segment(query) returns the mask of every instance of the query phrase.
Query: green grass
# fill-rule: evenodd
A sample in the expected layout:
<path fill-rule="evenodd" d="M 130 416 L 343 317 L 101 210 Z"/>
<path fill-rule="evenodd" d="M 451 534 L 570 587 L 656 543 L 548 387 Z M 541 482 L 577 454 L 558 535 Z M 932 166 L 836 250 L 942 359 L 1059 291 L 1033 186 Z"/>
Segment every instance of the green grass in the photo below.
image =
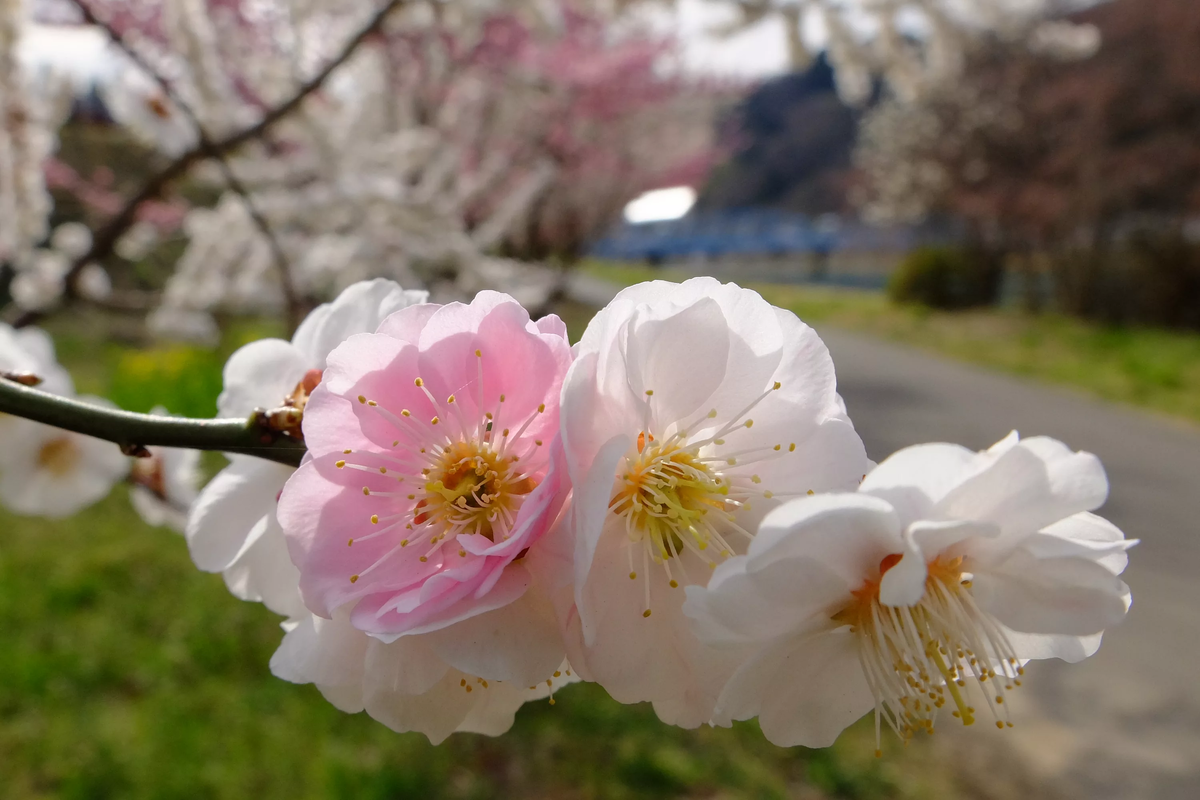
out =
<path fill-rule="evenodd" d="M 200 574 L 191 564 L 180 536 L 147 528 L 132 515 L 123 488 L 82 516 L 60 522 L 18 519 L 0 512 L 0 629 L 0 784 L 4 798 L 341 798 L 545 798 L 698 797 L 785 797 L 798 785 L 808 786 L 816 797 L 927 797 L 945 790 L 936 778 L 920 776 L 931 755 L 925 748 L 889 748 L 889 758 L 875 761 L 869 727 L 857 727 L 832 751 L 785 750 L 767 744 L 752 723 L 725 730 L 682 731 L 658 724 L 648 706 L 620 707 L 595 686 L 574 686 L 559 692 L 557 705 L 531 704 L 521 711 L 514 731 L 498 739 L 459 734 L 437 748 L 418 735 L 398 735 L 363 715 L 338 713 L 310 686 L 294 686 L 271 677 L 266 665 L 282 634 L 276 618 L 260 605 L 240 602 L 229 596 L 219 576 Z"/>
<path fill-rule="evenodd" d="M 988 367 L 1052 383 L 1081 389 L 1098 397 L 1200 422 L 1200 334 L 1141 328 L 1112 328 L 1052 314 L 1033 315 L 1010 310 L 986 310 L 949 313 L 892 304 L 880 293 L 818 287 L 749 284 L 773 304 L 791 310 L 808 323 L 867 334 Z M 679 274 L 626 266 L 589 265 L 590 273 L 622 285 L 654 278 L 680 279 Z"/>
<path fill-rule="evenodd" d="M 196 571 L 180 536 L 144 525 L 131 509 L 123 486 L 107 499 L 69 520 L 53 521 L 0 515 L 0 795 L 7 800 L 30 798 L 380 798 L 891 798 L 951 797 L 957 778 L 922 740 L 905 749 L 888 739 L 884 758 L 876 761 L 870 720 L 851 728 L 831 750 L 782 749 L 766 743 L 753 722 L 726 729 L 679 730 L 658 723 L 648 705 L 620 706 L 595 685 L 572 685 L 557 694 L 558 704 L 530 703 L 518 715 L 514 730 L 499 739 L 461 734 L 434 748 L 420 734 L 399 735 L 363 715 L 344 715 L 325 702 L 313 687 L 288 684 L 269 675 L 268 660 L 282 637 L 278 618 L 260 605 L 240 602 L 228 594 L 220 577 Z M 60 355 L 84 390 L 111 394 L 131 408 L 163 403 L 175 410 L 213 409 L 225 353 L 267 327 L 239 323 L 218 353 L 175 347 L 140 350 L 116 343 L 100 318 L 79 317 L 55 323 Z M 576 329 L 587 312 L 575 308 Z"/>

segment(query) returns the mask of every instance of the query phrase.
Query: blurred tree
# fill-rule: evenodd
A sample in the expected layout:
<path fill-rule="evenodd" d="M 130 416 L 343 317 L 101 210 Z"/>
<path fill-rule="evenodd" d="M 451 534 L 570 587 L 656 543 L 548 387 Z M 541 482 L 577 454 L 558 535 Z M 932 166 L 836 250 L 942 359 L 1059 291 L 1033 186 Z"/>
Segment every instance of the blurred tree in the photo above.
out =
<path fill-rule="evenodd" d="M 822 53 L 806 71 L 794 73 L 764 83 L 731 113 L 723 127 L 732 143 L 733 157 L 715 171 L 699 200 L 700 208 L 776 207 L 807 214 L 837 213 L 848 210 L 847 192 L 852 172 L 852 157 L 860 111 L 843 103 L 836 91 L 834 72 L 826 56 Z"/>
<path fill-rule="evenodd" d="M 53 188 L 78 193 L 78 206 L 99 217 L 88 246 L 70 255 L 38 246 L 45 214 L 35 212 L 11 238 L 25 249 L 13 260 L 15 297 L 24 312 L 43 313 L 78 293 L 78 277 L 89 263 L 113 267 L 116 254 L 144 252 L 163 225 L 139 224 L 178 185 L 209 187 L 219 201 L 196 204 L 180 222 L 188 243 L 149 322 L 155 332 L 211 338 L 214 311 L 286 311 L 294 320 L 304 308 L 358 279 L 383 275 L 448 296 L 501 287 L 537 307 L 557 274 L 495 255 L 497 251 L 523 259 L 554 257 L 566 262 L 638 192 L 663 184 L 699 181 L 712 161 L 713 92 L 671 72 L 672 41 L 613 27 L 625 4 L 596 0 L 454 0 L 325 0 L 317 4 L 286 0 L 64 0 L 80 19 L 112 38 L 116 77 L 101 89 L 112 118 L 155 153 L 141 187 L 121 194 L 91 177 L 49 161 Z M 26 103 L 37 92 L 0 89 L 0 103 Z M 42 159 L 28 155 L 10 172 L 36 175 Z M 37 141 L 54 141 L 55 124 L 43 123 Z M 0 37 L 0 57 L 14 48 L 14 34 Z M 44 187 L 36 180 L 26 195 L 44 199 Z M 0 184 L 0 203 L 17 194 Z"/>
<path fill-rule="evenodd" d="M 909 219 L 944 211 L 966 220 L 976 236 L 997 248 L 1025 253 L 1071 252 L 1050 259 L 1057 299 L 1065 311 L 1117 319 L 1142 317 L 1183 324 L 1178 315 L 1139 295 L 1145 292 L 1164 298 L 1179 292 L 1162 287 L 1164 279 L 1179 290 L 1195 283 L 1190 259 L 1175 259 L 1175 266 L 1158 263 L 1180 248 L 1147 244 L 1136 257 L 1130 250 L 1139 242 L 1174 239 L 1182 246 L 1187 224 L 1200 210 L 1200 4 L 1190 0 L 1117 0 L 1071 15 L 1071 24 L 1095 26 L 1104 44 L 1092 58 L 1074 59 L 1071 39 L 1045 39 L 1032 50 L 996 40 L 984 41 L 971 53 L 965 74 L 912 104 L 887 103 L 868 117 L 859 160 L 871 183 L 871 210 L 878 216 Z M 1139 272 L 1129 264 L 1154 262 L 1159 266 Z"/>

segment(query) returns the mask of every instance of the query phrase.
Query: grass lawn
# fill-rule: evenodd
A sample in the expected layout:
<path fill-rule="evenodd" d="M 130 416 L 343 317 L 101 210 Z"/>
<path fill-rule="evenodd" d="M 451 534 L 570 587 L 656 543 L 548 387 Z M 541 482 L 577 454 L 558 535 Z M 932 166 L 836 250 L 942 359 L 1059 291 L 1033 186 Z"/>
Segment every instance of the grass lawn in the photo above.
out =
<path fill-rule="evenodd" d="M 498 798 L 935 798 L 955 796 L 964 785 L 924 739 L 905 749 L 886 738 L 884 759 L 875 760 L 871 721 L 863 720 L 828 750 L 781 749 L 766 743 L 753 722 L 726 729 L 679 730 L 658 723 L 648 705 L 620 706 L 594 685 L 576 685 L 558 692 L 556 705 L 529 704 L 519 713 L 514 731 L 498 739 L 459 734 L 437 748 L 417 734 L 399 735 L 364 716 L 337 712 L 310 686 L 294 686 L 271 677 L 267 664 L 282 635 L 277 618 L 260 605 L 234 600 L 219 577 L 196 571 L 178 534 L 144 525 L 131 509 L 123 486 L 107 499 L 73 518 L 60 521 L 20 518 L 0 510 L 0 795 L 7 800 L 30 798 Z M 62 320 L 55 330 L 61 357 L 84 391 L 106 394 L 137 410 L 163 403 L 175 411 L 211 415 L 225 355 L 236 344 L 271 329 L 239 324 L 216 354 L 178 346 L 142 351 L 114 342 L 104 320 L 85 316 Z M 997 773 L 988 785 L 1002 787 L 1009 776 Z"/>
<path fill-rule="evenodd" d="M 1200 334 L 1147 329 L 1106 327 L 1056 315 L 1032 315 L 1003 309 L 948 313 L 891 304 L 882 293 L 807 286 L 749 284 L 773 304 L 791 310 L 808 323 L 859 332 L 955 358 L 1044 381 L 1078 388 L 1106 399 L 1200 422 Z M 655 278 L 680 279 L 679 275 L 666 271 L 614 265 L 591 265 L 587 270 L 596 276 L 624 285 Z"/>

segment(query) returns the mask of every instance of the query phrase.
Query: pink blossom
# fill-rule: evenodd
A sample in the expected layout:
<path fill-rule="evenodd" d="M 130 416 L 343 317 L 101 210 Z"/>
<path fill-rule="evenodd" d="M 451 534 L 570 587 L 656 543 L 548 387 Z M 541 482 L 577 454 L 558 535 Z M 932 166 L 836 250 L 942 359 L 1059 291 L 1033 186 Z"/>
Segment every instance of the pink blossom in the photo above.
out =
<path fill-rule="evenodd" d="M 555 521 L 569 487 L 550 455 L 557 444 L 560 388 L 572 358 L 564 326 L 557 316 L 531 322 L 526 311 L 508 295 L 483 291 L 470 304 L 422 305 L 406 308 L 385 319 L 375 333 L 352 336 L 330 354 L 322 382 L 308 400 L 302 428 L 312 457 L 286 483 L 278 509 L 306 606 L 323 618 L 352 603 L 351 624 L 383 641 L 438 630 L 496 609 L 529 606 L 513 602 L 527 593 L 532 580 L 530 552 Z M 526 668 L 489 670 L 483 662 L 495 663 L 497 642 L 472 635 L 472 643 L 448 646 L 445 658 L 467 673 L 500 679 L 509 674 L 549 673 L 563 658 L 556 636 L 546 654 L 527 654 L 529 638 L 523 627 L 549 615 L 514 613 L 500 627 L 514 626 L 512 636 L 499 635 Z"/>

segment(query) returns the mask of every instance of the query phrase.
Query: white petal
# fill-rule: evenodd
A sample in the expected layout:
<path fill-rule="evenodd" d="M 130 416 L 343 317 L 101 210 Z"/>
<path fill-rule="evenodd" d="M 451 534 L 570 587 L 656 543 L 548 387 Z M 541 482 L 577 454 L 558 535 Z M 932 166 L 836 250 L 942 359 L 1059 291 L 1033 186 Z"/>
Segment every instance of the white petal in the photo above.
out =
<path fill-rule="evenodd" d="M 932 514 L 941 519 L 970 519 L 992 522 L 1000 526 L 1002 537 L 1008 539 L 1028 534 L 1077 512 L 1094 509 L 1104 502 L 1109 486 L 1099 459 L 1089 453 L 1074 453 L 1058 442 L 1041 438 L 1025 439 L 1008 450 L 977 474 L 962 483 L 940 500 Z"/>
<path fill-rule="evenodd" d="M 914 542 L 910 531 L 906 530 L 904 537 L 904 552 L 902 558 L 882 576 L 879 588 L 879 603 L 890 606 L 912 606 L 920 602 L 925 593 L 926 580 L 928 573 L 926 559 L 920 547 Z"/>
<path fill-rule="evenodd" d="M 843 629 L 791 642 L 791 647 L 778 659 L 779 667 L 762 688 L 763 699 L 759 722 L 764 735 L 772 743 L 781 746 L 825 747 L 831 745 L 842 731 L 874 706 L 874 699 L 858 660 L 856 636 Z"/>
<path fill-rule="evenodd" d="M 958 445 L 939 443 L 931 443 L 904 448 L 886 459 L 866 475 L 858 491 L 886 499 L 895 509 L 903 525 L 928 517 L 931 510 L 947 493 L 984 466 L 978 454 Z"/>
<path fill-rule="evenodd" d="M 318 689 L 324 698 L 336 708 L 346 713 L 358 713 L 364 710 L 363 690 L 361 682 L 342 685 L 333 685 L 317 684 Z"/>
<path fill-rule="evenodd" d="M 427 636 L 409 636 L 387 644 L 372 639 L 366 655 L 365 678 L 369 693 L 373 695 L 389 694 L 418 695 L 429 691 L 446 675 L 450 667 L 434 650 Z"/>
<path fill-rule="evenodd" d="M 648 402 L 660 429 L 693 414 L 706 404 L 725 379 L 730 346 L 728 325 L 717 302 L 706 297 L 665 317 L 656 314 L 643 321 L 641 312 L 633 318 L 626 349 L 628 387 L 638 402 Z M 653 392 L 653 396 L 645 397 L 645 392 Z M 638 310 L 645 313 L 650 309 Z"/>
<path fill-rule="evenodd" d="M 380 671 L 374 663 L 369 669 L 364 686 L 365 709 L 371 717 L 398 732 L 416 731 L 425 734 L 433 744 L 440 744 L 464 722 L 478 699 L 476 690 L 468 694 L 460 683 L 467 677 L 454 670 L 447 670 L 439 680 L 421 694 L 407 694 L 394 690 L 387 676 L 394 675 L 396 671 Z"/>
<path fill-rule="evenodd" d="M 1035 634 L 1012 631 L 1006 629 L 1005 634 L 1014 651 L 1020 659 L 1038 660 L 1056 658 L 1069 663 L 1077 663 L 1093 655 L 1099 648 L 1103 634 L 1098 633 L 1087 636 L 1072 636 L 1060 634 Z"/>
<path fill-rule="evenodd" d="M 536 589 L 531 589 L 515 601 L 501 608 L 457 622 L 453 625 L 428 634 L 428 639 L 435 652 L 454 668 L 468 674 L 492 680 L 512 682 L 522 686 L 535 684 L 543 680 L 562 663 L 564 651 L 553 610 Z"/>
<path fill-rule="evenodd" d="M 661 569 L 651 569 L 649 575 L 639 574 L 637 581 L 631 580 L 621 537 L 603 536 L 591 572 L 580 596 L 592 615 L 594 636 L 585 645 L 577 617 L 567 620 L 568 658 L 584 677 L 596 680 L 619 703 L 652 701 L 660 719 L 667 723 L 692 728 L 709 721 L 719 691 L 740 661 L 739 652 L 704 646 L 690 630 L 681 609 L 684 598 L 683 588 L 670 588 Z M 689 552 L 682 556 L 688 573 L 699 576 L 708 567 Z M 645 579 L 650 581 L 652 616 L 643 618 Z"/>
<path fill-rule="evenodd" d="M 991 539 L 999 535 L 999 528 L 993 524 L 954 520 L 941 522 L 918 521 L 907 527 L 904 536 L 905 546 L 904 557 L 884 575 L 880 585 L 880 601 L 886 605 L 899 606 L 913 606 L 924 596 L 927 573 L 927 563 L 948 550 L 953 552 L 958 544 L 969 539 Z"/>
<path fill-rule="evenodd" d="M 261 602 L 274 612 L 289 617 L 300 617 L 307 613 L 299 592 L 299 572 L 290 560 L 282 529 L 272 512 L 261 519 L 247 541 L 248 546 L 243 549 L 223 574 L 227 586 L 233 595 L 243 600 Z"/>
<path fill-rule="evenodd" d="M 374 332 L 385 318 L 404 308 L 427 302 L 428 293 L 423 291 L 407 291 L 395 282 L 381 278 L 353 284 L 342 291 L 334 301 L 314 309 L 297 329 L 291 342 L 314 368 L 323 368 L 327 354 L 353 334 Z"/>
<path fill-rule="evenodd" d="M 785 503 L 767 515 L 748 551 L 748 571 L 756 571 L 779 559 L 812 558 L 853 586 L 858 586 L 866 577 L 878 572 L 880 560 L 887 555 L 903 552 L 900 526 L 895 514 L 885 501 L 863 494 L 816 495 Z"/>
<path fill-rule="evenodd" d="M 1014 630 L 1030 633 L 1082 636 L 1098 633 L 1121 620 L 1127 611 L 1128 587 L 1103 566 L 1082 558 L 1038 558 L 1019 548 L 1001 565 L 976 572 L 973 581 L 973 594 L 980 608 Z"/>
<path fill-rule="evenodd" d="M 1121 530 L 1107 520 L 1089 512 L 1082 512 L 1059 521 L 1043 529 L 1041 533 L 1071 542 L 1094 554 L 1094 558 L 1116 575 L 1123 572 L 1128 563 L 1127 549 L 1137 543 L 1137 540 L 1126 540 Z"/>
<path fill-rule="evenodd" d="M 300 620 L 298 625 L 286 634 L 283 641 L 270 660 L 270 670 L 275 676 L 292 683 L 314 683 L 326 686 L 362 685 L 363 667 L 370 638 L 351 626 L 343 612 L 333 620 L 327 620 L 310 615 Z"/>
<path fill-rule="evenodd" d="M 575 539 L 574 571 L 575 575 L 576 600 L 584 633 L 590 645 L 594 633 L 593 610 L 585 598 L 583 589 L 592 570 L 596 551 L 607 527 L 616 525 L 617 519 L 608 514 L 608 504 L 612 494 L 617 463 L 630 446 L 629 437 L 617 436 L 603 446 L 585 476 L 575 480 L 572 504 L 569 512 Z"/>
<path fill-rule="evenodd" d="M 277 339 L 262 339 L 243 346 L 231 355 L 223 370 L 223 390 L 217 400 L 218 416 L 246 418 L 257 408 L 271 409 L 280 406 L 304 377 L 307 370 L 319 366 L 304 357 L 301 351 L 288 342 Z"/>
<path fill-rule="evenodd" d="M 192 558 L 200 569 L 212 572 L 222 571 L 230 566 L 242 550 L 250 533 L 262 518 L 273 512 L 277 497 L 293 469 L 252 457 L 235 455 L 230 457 L 231 463 L 204 488 L 190 512 L 186 534 Z"/>
<path fill-rule="evenodd" d="M 489 687 L 483 691 L 476 683 L 476 692 L 479 696 L 467 715 L 459 725 L 456 731 L 475 733 L 490 736 L 500 736 L 512 727 L 516 712 L 526 701 L 523 692 L 511 683 L 489 683 Z"/>
<path fill-rule="evenodd" d="M 747 558 L 740 555 L 723 562 L 714 573 L 707 587 L 687 586 L 683 612 L 690 619 L 697 638 L 709 644 L 720 645 L 768 641 L 810 626 L 814 618 L 824 616 L 821 612 L 840 599 L 848 598 L 853 586 L 815 560 L 800 558 L 774 561 L 751 573 L 746 572 Z"/>

